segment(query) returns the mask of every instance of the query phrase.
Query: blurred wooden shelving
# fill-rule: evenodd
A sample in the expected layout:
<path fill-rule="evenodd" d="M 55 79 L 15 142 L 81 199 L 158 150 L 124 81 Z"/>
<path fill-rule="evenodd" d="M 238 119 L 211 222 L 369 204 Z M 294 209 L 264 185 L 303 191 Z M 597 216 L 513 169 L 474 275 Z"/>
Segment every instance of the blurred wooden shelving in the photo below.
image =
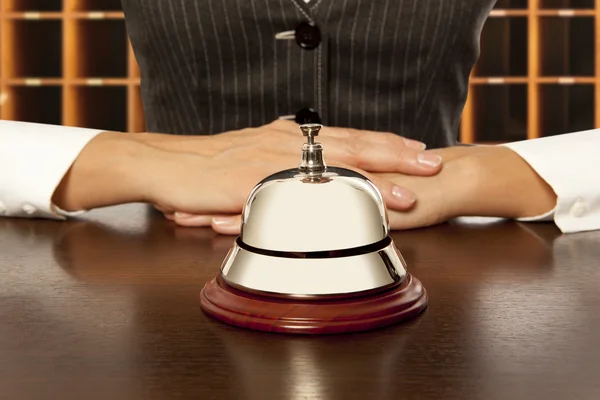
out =
<path fill-rule="evenodd" d="M 119 0 L 0 0 L 0 118 L 7 119 L 134 132 L 144 131 L 145 127 L 140 90 L 140 74 L 126 32 L 124 17 Z"/>
<path fill-rule="evenodd" d="M 460 135 L 464 143 L 493 143 L 514 141 L 596 128 L 600 127 L 600 56 L 598 34 L 600 27 L 600 0 L 499 0 L 482 30 L 480 58 L 472 73 L 469 86 L 469 93 L 461 122 Z"/>
<path fill-rule="evenodd" d="M 468 143 L 495 143 L 526 139 L 600 127 L 600 42 L 597 38 L 600 31 L 600 0 L 499 0 L 482 31 L 481 56 L 470 78 L 469 93 L 460 126 L 461 141 Z M 140 73 L 126 35 L 124 18 L 119 0 L 0 0 L 0 118 L 136 132 L 145 130 L 140 90 Z"/>

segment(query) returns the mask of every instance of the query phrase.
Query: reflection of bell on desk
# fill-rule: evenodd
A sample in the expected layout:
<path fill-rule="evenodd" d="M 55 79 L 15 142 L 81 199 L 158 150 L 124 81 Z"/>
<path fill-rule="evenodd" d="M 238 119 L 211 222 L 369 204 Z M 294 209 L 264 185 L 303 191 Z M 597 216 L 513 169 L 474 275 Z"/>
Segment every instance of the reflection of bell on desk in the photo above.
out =
<path fill-rule="evenodd" d="M 279 172 L 263 180 L 251 192 L 243 212 L 241 234 L 233 245 L 222 265 L 220 274 L 206 285 L 201 292 L 201 306 L 206 313 L 224 322 L 256 330 L 295 333 L 337 333 L 373 329 L 416 316 L 427 306 L 427 295 L 421 283 L 407 272 L 405 262 L 389 236 L 389 225 L 386 208 L 380 192 L 366 177 L 351 170 L 326 166 L 323 160 L 323 145 L 314 141 L 322 125 L 308 124 L 300 127 L 307 141 L 302 148 L 302 158 L 300 167 Z"/>

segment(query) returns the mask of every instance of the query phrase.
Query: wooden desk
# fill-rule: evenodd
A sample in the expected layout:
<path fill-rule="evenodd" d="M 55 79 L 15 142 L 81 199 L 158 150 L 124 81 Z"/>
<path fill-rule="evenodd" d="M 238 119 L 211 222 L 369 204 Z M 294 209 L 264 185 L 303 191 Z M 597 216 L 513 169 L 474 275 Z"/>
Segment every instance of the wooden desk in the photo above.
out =
<path fill-rule="evenodd" d="M 431 229 L 395 233 L 394 237 L 412 272 L 423 282 L 431 296 L 430 308 L 411 323 L 368 333 L 323 337 L 298 337 L 252 332 L 213 322 L 200 312 L 198 297 L 202 285 L 216 274 L 233 238 L 216 236 L 208 230 L 178 228 L 142 206 L 132 205 L 91 212 L 85 220 L 64 222 L 0 219 L 0 397 L 11 399 L 145 399 L 166 398 L 225 399 L 402 399 L 600 399 L 600 232 L 561 236 L 553 224 L 523 225 L 510 222 L 485 225 L 450 224 Z"/>

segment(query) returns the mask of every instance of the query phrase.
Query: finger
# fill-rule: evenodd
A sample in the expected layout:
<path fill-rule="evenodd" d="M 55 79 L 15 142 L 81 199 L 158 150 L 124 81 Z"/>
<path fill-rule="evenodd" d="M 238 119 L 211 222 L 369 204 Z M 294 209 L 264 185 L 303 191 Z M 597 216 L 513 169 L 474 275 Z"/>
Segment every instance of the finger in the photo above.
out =
<path fill-rule="evenodd" d="M 401 186 L 394 184 L 391 180 L 376 176 L 360 169 L 338 163 L 336 166 L 338 166 L 352 170 L 363 175 L 375 185 L 381 194 L 387 207 L 392 210 L 405 211 L 410 209 L 415 205 L 417 198 L 413 192 Z"/>
<path fill-rule="evenodd" d="M 211 226 L 212 221 L 213 217 L 212 215 L 199 215 L 177 212 L 174 215 L 174 220 L 177 224 L 181 226 L 194 227 L 207 227 Z"/>
<path fill-rule="evenodd" d="M 388 144 L 393 144 L 401 146 L 407 146 L 420 151 L 425 150 L 426 144 L 420 141 L 403 137 L 394 133 L 364 130 L 359 130 L 351 128 L 335 127 L 323 127 L 320 133 L 324 136 L 329 136 L 346 140 L 363 140 L 375 143 Z"/>
<path fill-rule="evenodd" d="M 373 131 L 348 128 L 330 127 L 323 127 L 321 133 L 325 136 L 329 136 L 346 140 L 356 140 L 365 141 L 370 143 L 377 144 L 404 146 L 420 151 L 426 150 L 426 144 L 420 141 L 403 137 L 403 136 L 388 132 Z"/>
<path fill-rule="evenodd" d="M 164 215 L 166 219 L 173 221 L 175 220 L 175 214 L 172 212 L 164 212 L 163 215 Z"/>
<path fill-rule="evenodd" d="M 388 180 L 376 177 L 372 177 L 367 176 L 375 185 L 379 190 L 387 207 L 391 210 L 405 211 L 410 209 L 415 205 L 417 198 L 415 194 L 409 190 L 401 186 L 399 186 Z"/>
<path fill-rule="evenodd" d="M 387 145 L 390 141 L 397 145 L 409 147 L 420 151 L 425 150 L 426 144 L 420 141 L 403 137 L 389 132 L 383 132 L 363 130 L 359 130 L 351 128 L 323 126 L 319 133 L 320 136 L 330 137 L 347 140 L 358 138 L 361 140 L 365 140 L 376 143 Z M 271 123 L 271 127 L 277 130 L 287 133 L 297 134 L 299 125 L 295 122 L 287 120 L 276 120 Z"/>
<path fill-rule="evenodd" d="M 411 213 L 407 213 L 392 211 L 388 213 L 390 225 L 390 228 L 392 231 L 413 229 L 422 227 L 427 224 L 417 218 L 412 217 Z"/>
<path fill-rule="evenodd" d="M 241 232 L 241 215 L 236 215 L 232 216 L 215 216 L 212 220 L 212 227 L 214 231 L 220 234 L 229 235 L 239 235 Z"/>
<path fill-rule="evenodd" d="M 442 158 L 440 155 L 430 151 L 419 151 L 405 146 L 393 148 L 379 145 L 367 145 L 356 153 L 357 157 L 355 161 L 359 168 L 375 172 L 396 172 L 409 175 L 424 176 L 431 176 L 436 174 L 442 169 Z"/>
<path fill-rule="evenodd" d="M 395 134 L 376 132 L 347 130 L 351 133 L 344 135 L 339 132 L 340 128 L 329 128 L 338 133 L 328 137 L 324 137 L 321 141 L 326 148 L 330 157 L 362 169 L 375 172 L 398 172 L 411 175 L 426 176 L 436 175 L 442 168 L 442 157 L 435 151 L 424 151 L 425 145 L 419 142 L 404 138 Z"/>

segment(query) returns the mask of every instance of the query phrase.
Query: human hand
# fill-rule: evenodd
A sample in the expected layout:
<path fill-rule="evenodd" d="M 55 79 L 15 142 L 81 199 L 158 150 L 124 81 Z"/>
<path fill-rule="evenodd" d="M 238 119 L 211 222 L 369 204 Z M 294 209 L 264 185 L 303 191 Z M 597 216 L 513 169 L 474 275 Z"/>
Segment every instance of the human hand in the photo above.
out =
<path fill-rule="evenodd" d="M 146 135 L 105 132 L 92 139 L 81 152 L 53 195 L 54 204 L 67 211 L 86 209 L 137 201 L 149 202 L 166 213 L 177 211 L 192 214 L 240 213 L 250 190 L 266 176 L 297 164 L 300 158 L 298 149 L 291 145 L 293 134 L 282 130 L 288 123 L 276 122 L 267 129 L 258 129 L 221 135 L 211 142 L 206 138 L 186 139 L 182 142 L 179 137 L 158 135 L 158 142 L 153 142 Z M 378 170 L 394 170 L 394 156 L 402 166 L 395 169 L 423 175 L 436 173 L 441 168 L 439 156 L 422 151 L 418 142 L 408 141 L 390 134 L 364 133 L 331 129 L 328 140 L 336 150 L 329 164 L 353 168 L 354 164 Z M 408 209 L 414 202 L 414 194 L 382 178 L 371 176 L 380 189 L 388 205 L 395 209 Z M 184 142 L 188 151 L 176 151 L 174 147 Z M 382 156 L 375 158 L 378 151 Z M 367 173 L 355 167 L 358 172 Z M 345 143 L 343 139 L 352 139 Z"/>
<path fill-rule="evenodd" d="M 197 154 L 215 160 L 222 160 L 223 164 L 217 164 L 217 168 L 236 169 L 238 170 L 222 178 L 226 181 L 237 179 L 236 185 L 230 185 L 229 192 L 237 187 L 236 204 L 240 204 L 240 196 L 245 198 L 255 184 L 263 178 L 283 169 L 292 168 L 298 164 L 300 158 L 299 151 L 301 145 L 298 125 L 292 122 L 279 120 L 259 128 L 251 128 L 229 132 L 213 136 L 181 136 L 154 134 L 142 134 L 137 136 L 140 141 L 164 150 Z M 425 144 L 389 133 L 364 131 L 342 128 L 323 127 L 318 139 L 326 149 L 326 162 L 330 165 L 346 167 L 368 175 L 381 191 L 388 207 L 399 210 L 406 210 L 414 204 L 415 194 L 367 172 L 398 172 L 411 175 L 424 176 L 436 175 L 441 169 L 441 159 L 434 153 L 424 150 Z M 179 209 L 159 207 L 167 217 L 184 226 L 205 226 L 211 223 L 213 216 L 184 213 Z M 218 213 L 226 213 L 233 208 L 229 204 L 223 204 Z"/>
<path fill-rule="evenodd" d="M 408 210 L 400 211 L 389 209 L 390 226 L 392 230 L 419 228 L 438 224 L 459 216 L 487 216 L 509 218 L 529 217 L 544 214 L 556 205 L 556 194 L 519 155 L 508 148 L 499 146 L 475 146 L 473 147 L 452 147 L 433 151 L 444 159 L 444 169 L 437 175 L 429 177 L 419 177 L 393 173 L 382 173 L 377 175 L 404 187 L 417 194 L 418 198 L 414 206 Z M 242 218 L 238 215 L 221 215 L 219 216 L 199 216 L 199 220 L 220 234 L 239 234 Z"/>
<path fill-rule="evenodd" d="M 269 148 L 262 152 L 262 159 L 257 159 L 252 151 L 245 148 L 233 148 L 209 158 L 199 156 L 195 154 L 169 151 L 172 161 L 149 182 L 148 189 L 152 192 L 149 196 L 150 201 L 170 219 L 174 219 L 182 226 L 202 226 L 209 223 L 206 215 L 235 214 L 240 213 L 252 188 L 266 176 L 286 167 L 278 165 L 278 154 L 273 154 Z M 336 162 L 335 165 L 352 169 L 370 178 L 378 187 L 388 207 L 395 209 L 409 209 L 414 203 L 415 198 L 411 193 L 387 180 L 361 170 Z M 236 159 L 244 168 L 228 164 L 230 159 Z M 186 167 L 173 167 L 179 164 Z"/>
<path fill-rule="evenodd" d="M 425 176 L 436 175 L 441 169 L 441 159 L 431 152 L 424 152 L 425 146 L 422 142 L 409 139 L 390 133 L 369 131 L 325 126 L 320 130 L 318 140 L 325 148 L 326 162 L 332 165 L 345 165 L 371 172 L 396 172 L 410 175 Z M 168 151 L 193 153 L 206 157 L 215 157 L 225 153 L 237 155 L 236 149 L 240 149 L 252 153 L 253 159 L 264 162 L 261 158 L 263 151 L 271 156 L 276 155 L 272 161 L 280 164 L 270 169 L 273 173 L 282 169 L 293 168 L 299 163 L 301 146 L 303 141 L 298 124 L 284 120 L 277 120 L 269 124 L 255 128 L 249 128 L 208 136 L 187 136 L 150 133 L 136 134 L 136 138 L 146 144 Z M 228 164 L 234 164 L 238 161 L 232 158 Z"/>
<path fill-rule="evenodd" d="M 379 175 L 418 194 L 418 202 L 407 212 L 389 210 L 390 223 L 391 229 L 409 229 L 434 225 L 459 216 L 479 216 L 509 218 L 521 218 L 541 215 L 553 209 L 556 204 L 556 195 L 550 186 L 516 153 L 507 147 L 499 146 L 473 146 L 469 147 L 452 147 L 435 151 L 444 159 L 444 169 L 439 175 L 428 178 L 414 177 L 398 174 L 381 174 Z"/>

